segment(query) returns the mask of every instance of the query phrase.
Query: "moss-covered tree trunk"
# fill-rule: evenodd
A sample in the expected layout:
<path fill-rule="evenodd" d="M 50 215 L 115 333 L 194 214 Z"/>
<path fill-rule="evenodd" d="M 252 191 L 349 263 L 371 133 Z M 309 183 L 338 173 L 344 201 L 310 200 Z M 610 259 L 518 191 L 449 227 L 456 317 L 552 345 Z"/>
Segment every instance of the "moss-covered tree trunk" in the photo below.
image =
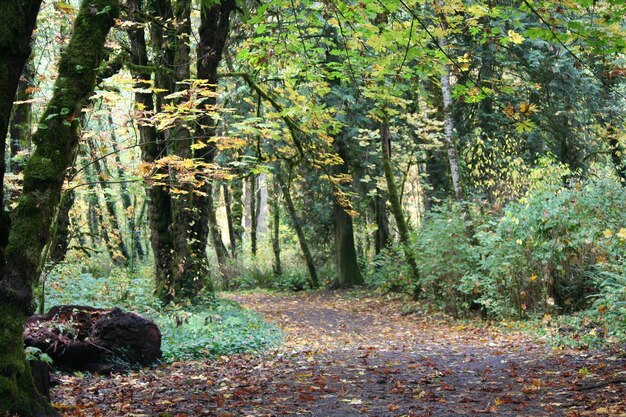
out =
<path fill-rule="evenodd" d="M 251 174 L 248 180 L 249 184 L 250 194 L 249 192 L 250 200 L 250 236 L 251 252 L 253 257 L 256 257 L 257 253 L 257 249 L 258 215 L 259 211 L 258 208 L 259 204 L 258 197 L 258 189 L 259 185 L 258 176 L 259 175 Z"/>
<path fill-rule="evenodd" d="M 280 203 L 279 205 L 280 196 L 278 180 L 274 176 L 272 183 L 272 188 L 270 197 L 270 206 L 272 214 L 272 246 L 274 257 L 273 267 L 274 275 L 278 276 L 282 276 L 281 254 L 280 239 Z"/>
<path fill-rule="evenodd" d="M 244 184 L 242 179 L 238 178 L 231 182 L 232 198 L 232 203 L 231 207 L 234 241 L 230 244 L 232 245 L 233 257 L 236 257 L 243 238 L 244 230 L 243 222 L 244 216 L 243 196 Z"/>
<path fill-rule="evenodd" d="M 150 230 L 150 244 L 153 250 L 155 267 L 155 294 L 162 300 L 169 300 L 172 295 L 169 289 L 173 286 L 173 253 L 174 249 L 171 228 L 173 217 L 171 196 L 168 192 L 166 187 L 161 185 L 148 185 L 147 194 L 147 207 Z M 147 84 L 146 80 L 150 80 L 152 76 L 152 71 L 149 67 L 148 51 L 142 18 L 144 14 L 141 0 L 128 0 L 129 19 L 140 23 L 128 28 L 128 34 L 131 45 L 131 71 L 133 78 L 140 80 L 135 84 L 140 91 L 134 94 L 138 116 L 149 115 L 156 110 L 155 98 L 151 92 L 146 92 Z M 171 6 L 168 1 L 152 1 L 149 13 L 154 16 L 158 16 L 162 20 L 151 25 L 151 37 L 154 54 L 154 66 L 164 66 L 171 58 L 169 49 L 162 46 L 165 42 L 164 34 L 165 28 L 161 22 L 167 22 L 171 17 Z M 143 162 L 151 163 L 167 155 L 164 139 L 156 130 L 154 126 L 147 124 L 140 124 L 139 129 Z M 155 83 L 161 88 L 167 87 L 169 83 L 158 72 L 155 76 Z M 156 96 L 156 102 L 160 104 L 160 98 Z M 156 173 L 168 174 L 165 170 Z"/>
<path fill-rule="evenodd" d="M 382 156 L 384 172 L 391 206 L 391 210 L 394 216 L 398 230 L 400 241 L 402 245 L 406 261 L 410 268 L 414 287 L 414 295 L 417 296 L 420 292 L 420 277 L 416 259 L 415 253 L 411 245 L 410 238 L 409 228 L 405 218 L 399 194 L 396 186 L 391 164 L 391 138 L 387 122 L 383 121 L 381 128 Z"/>
<path fill-rule="evenodd" d="M 389 244 L 390 238 L 389 220 L 387 213 L 386 204 L 387 200 L 386 195 L 383 191 L 378 190 L 373 202 L 374 208 L 375 221 L 377 228 L 375 234 L 375 254 L 378 255 Z"/>
<path fill-rule="evenodd" d="M 31 39 L 39 10 L 41 0 L 14 0 L 12 1 L 0 1 L 0 203 L 3 203 L 0 207 L 0 264 L 4 258 L 4 249 L 8 242 L 10 223 L 9 216 L 4 210 L 4 189 L 3 185 L 5 169 L 5 154 L 7 134 L 11 112 L 21 74 L 31 52 Z"/>
<path fill-rule="evenodd" d="M 82 105 L 93 92 L 97 69 L 104 54 L 104 42 L 119 10 L 118 0 L 84 0 L 76 19 L 72 37 L 60 60 L 59 71 L 52 98 L 42 116 L 39 129 L 33 137 L 36 150 L 25 166 L 23 191 L 15 210 L 0 282 L 0 388 L 0 414 L 17 414 L 21 416 L 45 416 L 57 414 L 42 396 L 37 393 L 23 350 L 23 332 L 26 320 L 34 311 L 33 288 L 40 273 L 42 252 L 50 240 L 50 230 L 59 204 L 62 186 L 73 157 L 77 142 L 73 130 L 78 122 Z M 19 24 L 23 24 L 16 13 L 12 18 Z M 2 2 L 3 13 L 7 2 Z M 9 3 L 31 3 L 17 1 Z"/>
<path fill-rule="evenodd" d="M 10 145 L 10 171 L 17 174 L 23 170 L 23 161 L 16 160 L 17 155 L 25 148 L 28 148 L 31 141 L 32 117 L 32 105 L 29 101 L 32 97 L 34 73 L 32 60 L 26 64 L 23 74 L 20 78 L 16 100 L 22 103 L 14 105 L 10 129 L 10 134 L 11 138 Z"/>
<path fill-rule="evenodd" d="M 311 252 L 302 226 L 302 222 L 295 208 L 291 195 L 289 183 L 285 181 L 283 174 L 280 168 L 280 164 L 276 164 L 276 170 L 275 179 L 278 183 L 282 192 L 283 198 L 285 203 L 285 207 L 290 218 L 292 226 L 296 232 L 302 253 L 305 259 L 305 260 L 309 274 L 309 280 L 311 288 L 315 288 L 319 287 L 319 282 L 315 265 L 315 262 Z"/>
<path fill-rule="evenodd" d="M 223 266 L 226 253 L 217 224 L 213 203 L 213 179 L 208 179 L 200 189 L 201 193 L 194 193 L 189 202 L 193 210 L 193 217 L 188 225 L 188 234 L 192 237 L 190 247 L 192 255 L 191 262 L 187 264 L 189 278 L 200 281 L 209 286 L 208 290 L 213 290 L 209 276 L 209 268 L 206 250 L 209 232 L 219 256 Z M 223 0 L 219 2 L 205 2 L 201 3 L 200 17 L 199 40 L 197 48 L 197 77 L 208 82 L 209 88 L 216 92 L 218 80 L 217 72 L 230 30 L 230 14 L 235 6 L 234 0 Z M 205 143 L 211 143 L 210 139 L 215 136 L 217 122 L 207 112 L 198 119 L 197 138 Z M 213 163 L 217 150 L 212 144 L 192 155 L 206 163 Z M 210 110 L 216 105 L 217 99 L 213 95 L 201 104 Z"/>

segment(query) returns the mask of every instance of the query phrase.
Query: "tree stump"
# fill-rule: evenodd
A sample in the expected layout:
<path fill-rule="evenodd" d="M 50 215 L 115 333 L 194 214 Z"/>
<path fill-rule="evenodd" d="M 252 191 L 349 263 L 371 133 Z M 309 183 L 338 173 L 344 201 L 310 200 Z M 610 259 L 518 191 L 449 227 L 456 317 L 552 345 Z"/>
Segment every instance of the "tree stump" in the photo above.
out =
<path fill-rule="evenodd" d="M 153 364 L 161 358 L 161 334 L 157 325 L 152 321 L 138 314 L 124 311 L 118 308 L 108 309 L 99 309 L 87 306 L 65 305 L 53 307 L 47 314 L 34 316 L 30 318 L 24 333 L 25 345 L 38 348 L 52 358 L 56 367 L 71 370 L 83 370 L 106 373 Z"/>

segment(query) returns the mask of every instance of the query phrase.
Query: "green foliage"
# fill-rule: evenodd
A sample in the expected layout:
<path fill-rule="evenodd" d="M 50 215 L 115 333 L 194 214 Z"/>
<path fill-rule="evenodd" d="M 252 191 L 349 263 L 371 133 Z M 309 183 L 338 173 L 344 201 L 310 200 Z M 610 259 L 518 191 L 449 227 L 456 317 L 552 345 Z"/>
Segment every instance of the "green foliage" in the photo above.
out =
<path fill-rule="evenodd" d="M 614 230 L 618 230 L 626 221 L 622 206 L 626 193 L 619 184 L 605 178 L 570 188 L 547 186 L 534 189 L 524 198 L 507 206 L 499 219 L 491 221 L 478 233 L 481 255 L 480 269 L 481 275 L 477 277 L 476 284 L 480 292 L 479 302 L 490 314 L 525 316 L 530 313 L 545 313 L 577 311 L 589 307 L 589 297 L 598 286 L 598 281 L 589 278 L 589 272 L 603 267 L 608 260 L 620 257 L 620 239 L 611 239 Z"/>
<path fill-rule="evenodd" d="M 410 293 L 413 285 L 411 282 L 411 273 L 399 246 L 390 246 L 382 250 L 367 266 L 365 273 L 366 284 L 371 287 L 384 294 L 392 292 L 405 292 Z"/>
<path fill-rule="evenodd" d="M 626 214 L 623 209 L 626 191 L 614 178 L 601 172 L 592 180 L 567 180 L 572 186 L 564 186 L 562 181 L 571 177 L 571 172 L 561 165 L 545 160 L 525 178 L 527 192 L 523 197 L 512 201 L 502 208 L 484 203 L 442 204 L 428 213 L 421 228 L 416 233 L 415 240 L 424 298 L 440 309 L 455 316 L 466 316 L 479 307 L 486 315 L 497 318 L 515 317 L 519 318 L 538 317 L 576 312 L 602 329 L 605 336 L 623 339 L 626 335 Z M 368 273 L 369 284 L 383 291 L 410 291 L 404 264 L 397 248 L 388 248 L 375 259 Z"/>
<path fill-rule="evenodd" d="M 240 307 L 234 302 L 226 300 L 217 300 L 211 295 L 202 296 L 192 303 L 164 305 L 152 295 L 154 283 L 148 267 L 139 268 L 135 274 L 121 268 L 113 268 L 104 276 L 95 276 L 85 270 L 95 271 L 98 265 L 92 265 L 90 260 L 83 260 L 82 268 L 76 263 L 60 264 L 49 274 L 47 293 L 48 308 L 59 304 L 87 304 L 102 308 L 121 307 L 144 315 L 154 320 L 161 330 L 163 358 L 166 362 L 178 360 L 199 359 L 209 356 L 265 350 L 280 343 L 283 335 L 278 328 L 265 322 L 256 314 Z"/>
<path fill-rule="evenodd" d="M 25 347 L 25 357 L 27 361 L 40 361 L 52 365 L 53 361 L 51 357 L 47 354 L 41 351 L 41 349 L 31 346 Z"/>
<path fill-rule="evenodd" d="M 157 321 L 163 335 L 162 344 L 163 360 L 167 362 L 178 360 L 186 360 L 199 359 L 209 356 L 257 351 L 261 351 L 277 345 L 282 340 L 282 332 L 274 326 L 264 322 L 260 316 L 248 310 L 244 310 L 235 303 L 226 299 L 213 302 L 190 305 L 177 306 L 158 316 Z"/>
<path fill-rule="evenodd" d="M 478 224 L 480 217 L 477 207 L 468 204 L 464 206 L 455 203 L 448 205 L 442 205 L 431 212 L 425 221 L 423 228 L 417 234 L 416 241 L 419 267 L 422 277 L 422 288 L 424 292 L 424 296 L 437 306 L 456 317 L 464 315 L 468 310 L 476 295 L 476 291 L 471 278 L 478 267 L 480 254 L 475 245 L 471 232 Z"/>

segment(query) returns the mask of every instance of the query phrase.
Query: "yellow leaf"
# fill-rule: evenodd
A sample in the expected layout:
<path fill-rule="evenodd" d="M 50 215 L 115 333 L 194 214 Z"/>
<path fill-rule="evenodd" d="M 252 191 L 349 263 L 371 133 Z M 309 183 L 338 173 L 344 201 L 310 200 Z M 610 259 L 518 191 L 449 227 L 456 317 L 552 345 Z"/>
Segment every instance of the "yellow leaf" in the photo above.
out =
<path fill-rule="evenodd" d="M 207 145 L 207 144 L 199 140 L 198 141 L 190 146 L 191 149 L 194 150 L 202 149 L 208 146 Z"/>
<path fill-rule="evenodd" d="M 626 240 L 626 228 L 622 228 L 618 231 L 617 235 L 620 239 L 621 240 Z"/>
<path fill-rule="evenodd" d="M 603 233 L 604 237 L 608 239 L 612 237 L 613 236 L 613 232 L 609 229 L 606 229 Z"/>
<path fill-rule="evenodd" d="M 515 44 L 520 44 L 524 42 L 525 38 L 519 34 L 513 31 L 514 30 L 509 30 L 507 34 L 511 42 Z"/>

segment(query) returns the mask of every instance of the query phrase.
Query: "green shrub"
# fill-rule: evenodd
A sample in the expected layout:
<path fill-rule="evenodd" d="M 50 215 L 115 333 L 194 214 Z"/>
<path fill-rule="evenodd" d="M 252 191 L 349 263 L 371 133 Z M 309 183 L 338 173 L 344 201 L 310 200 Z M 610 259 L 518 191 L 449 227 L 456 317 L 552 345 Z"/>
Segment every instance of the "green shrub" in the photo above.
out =
<path fill-rule="evenodd" d="M 81 273 L 81 266 L 76 263 L 58 265 L 48 276 L 46 309 L 59 304 L 85 304 L 101 308 L 121 307 L 141 314 L 154 320 L 162 331 L 162 348 L 164 361 L 198 359 L 209 356 L 264 350 L 280 343 L 282 332 L 278 328 L 263 321 L 261 317 L 249 310 L 243 309 L 233 302 L 226 300 L 216 300 L 213 294 L 202 295 L 192 303 L 187 303 L 164 305 L 153 296 L 153 280 L 147 267 L 139 268 L 135 274 L 123 269 L 113 268 L 107 278 L 98 278 L 89 273 Z"/>
<path fill-rule="evenodd" d="M 401 251 L 400 246 L 390 246 L 381 250 L 381 252 L 366 266 L 365 275 L 366 284 L 371 287 L 382 293 L 399 292 L 411 293 L 413 287 L 410 270 L 405 261 L 405 257 Z"/>
<path fill-rule="evenodd" d="M 456 317 L 462 316 L 468 312 L 472 302 L 476 297 L 476 289 L 472 278 L 478 269 L 480 253 L 479 249 L 473 241 L 472 232 L 480 223 L 481 216 L 476 206 L 468 204 L 464 206 L 455 203 L 435 208 L 428 216 L 416 237 L 416 243 L 418 262 L 421 278 L 421 286 L 425 297 L 442 309 Z"/>
<path fill-rule="evenodd" d="M 572 312 L 587 308 L 590 303 L 588 296 L 596 291 L 598 283 L 589 278 L 590 271 L 595 271 L 599 263 L 614 264 L 622 255 L 623 245 L 615 241 L 613 230 L 619 230 L 620 225 L 626 224 L 626 214 L 622 209 L 626 193 L 618 183 L 607 179 L 601 179 L 571 188 L 552 186 L 535 189 L 524 198 L 507 206 L 502 217 L 492 221 L 477 235 L 481 249 L 480 273 L 476 282 L 481 294 L 479 301 L 491 314 L 504 316 L 509 315 L 525 316 L 530 313 Z"/>

